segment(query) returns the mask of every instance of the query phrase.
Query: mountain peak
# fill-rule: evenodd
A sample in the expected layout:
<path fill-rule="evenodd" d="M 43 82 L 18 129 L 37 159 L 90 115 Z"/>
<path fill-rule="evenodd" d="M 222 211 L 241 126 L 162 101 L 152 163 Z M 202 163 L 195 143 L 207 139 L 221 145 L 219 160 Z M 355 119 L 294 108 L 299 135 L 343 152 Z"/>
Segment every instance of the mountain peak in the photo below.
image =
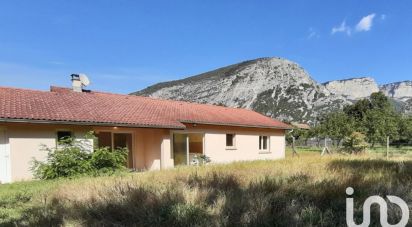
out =
<path fill-rule="evenodd" d="M 379 91 L 378 85 L 373 78 L 369 77 L 360 77 L 358 78 L 353 78 L 341 80 L 330 81 L 322 84 L 330 91 L 335 94 L 344 96 L 349 99 L 354 100 L 364 98 L 370 96 L 370 94 Z"/>
<path fill-rule="evenodd" d="M 318 115 L 338 109 L 359 99 L 367 97 L 372 93 L 380 90 L 373 77 L 364 77 L 333 81 L 321 84 L 312 79 L 310 75 L 300 66 L 296 63 L 286 59 L 277 57 L 264 57 L 234 64 L 183 79 L 156 84 L 133 94 L 138 95 L 211 104 L 252 109 L 265 115 L 287 121 L 294 121 L 311 123 Z M 391 87 L 402 87 L 402 92 L 394 93 L 393 97 L 402 96 L 410 91 L 408 85 L 399 84 Z M 409 96 L 412 97 L 412 91 Z"/>

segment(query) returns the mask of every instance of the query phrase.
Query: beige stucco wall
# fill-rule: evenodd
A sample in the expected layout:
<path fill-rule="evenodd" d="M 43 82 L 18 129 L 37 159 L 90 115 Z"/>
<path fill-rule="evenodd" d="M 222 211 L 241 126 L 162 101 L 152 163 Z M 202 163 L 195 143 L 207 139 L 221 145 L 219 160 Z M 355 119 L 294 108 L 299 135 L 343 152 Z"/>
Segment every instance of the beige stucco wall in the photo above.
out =
<path fill-rule="evenodd" d="M 47 156 L 47 151 L 42 150 L 42 145 L 49 147 L 56 147 L 57 130 L 71 130 L 77 138 L 81 139 L 91 128 L 86 127 L 66 126 L 37 125 L 23 124 L 2 124 L 0 126 L 6 128 L 9 143 L 10 151 L 11 177 L 12 181 L 17 181 L 31 179 L 32 175 L 31 168 L 33 159 L 44 161 Z"/>
<path fill-rule="evenodd" d="M 157 170 L 163 168 L 173 167 L 173 159 L 170 158 L 170 130 L 166 129 L 135 128 L 102 127 L 95 127 L 94 130 L 97 131 L 108 131 L 114 133 L 131 133 L 133 136 L 133 157 L 134 161 L 135 169 L 140 170 Z M 163 159 L 161 158 L 161 154 L 164 154 Z"/>
<path fill-rule="evenodd" d="M 173 159 L 170 158 L 171 149 L 170 140 L 170 131 L 166 129 L 126 128 L 108 127 L 73 126 L 67 125 L 27 124 L 0 124 L 0 125 L 7 133 L 9 139 L 10 153 L 11 175 L 12 181 L 19 181 L 32 179 L 32 173 L 30 169 L 32 165 L 32 160 L 35 159 L 41 161 L 45 161 L 47 156 L 47 152 L 41 149 L 42 144 L 48 147 L 55 147 L 57 143 L 57 131 L 62 130 L 72 131 L 77 139 L 82 139 L 87 132 L 95 130 L 96 131 L 124 132 L 133 134 L 133 155 L 135 168 L 139 170 L 152 170 L 173 167 Z M 163 153 L 163 159 L 160 157 Z"/>
<path fill-rule="evenodd" d="M 137 129 L 138 135 L 136 138 L 136 143 L 140 145 L 136 152 L 138 154 L 144 154 L 144 166 L 138 166 L 139 169 L 153 170 L 157 170 L 162 168 L 166 168 L 173 167 L 173 159 L 171 159 L 170 154 L 171 145 L 170 142 L 170 135 L 169 130 L 163 129 Z"/>
<path fill-rule="evenodd" d="M 196 125 L 194 128 L 193 125 L 187 125 L 188 129 L 187 132 L 200 132 L 204 133 L 204 153 L 211 158 L 212 163 L 225 163 L 233 161 L 260 160 L 270 160 L 285 158 L 285 130 L 267 129 L 248 128 L 232 127 L 216 126 Z M 268 151 L 263 151 L 259 150 L 259 136 L 268 136 L 270 141 Z M 226 134 L 235 134 L 235 148 L 226 148 Z"/>
<path fill-rule="evenodd" d="M 155 170 L 169 168 L 173 168 L 172 147 L 172 132 L 167 129 L 129 128 L 105 127 L 77 126 L 61 125 L 32 124 L 15 123 L 13 124 L 0 124 L 0 128 L 6 130 L 8 138 L 10 150 L 10 155 L 11 173 L 12 181 L 27 180 L 32 178 L 32 174 L 30 170 L 33 158 L 40 161 L 44 161 L 47 155 L 46 151 L 41 150 L 41 144 L 51 147 L 56 146 L 57 131 L 62 130 L 67 130 L 72 131 L 77 138 L 82 139 L 85 134 L 90 131 L 97 131 L 124 132 L 133 134 L 133 156 L 135 168 L 139 170 Z M 265 159 L 277 159 L 285 157 L 285 145 L 284 130 L 262 129 L 200 125 L 196 125 L 188 124 L 186 130 L 178 130 L 178 132 L 196 132 L 204 134 L 204 153 L 211 158 L 212 162 L 219 163 L 234 161 Z M 263 152 L 259 151 L 259 135 L 266 135 L 270 137 L 269 152 Z M 236 149 L 227 149 L 225 145 L 226 137 L 226 133 L 234 133 L 236 136 Z"/>

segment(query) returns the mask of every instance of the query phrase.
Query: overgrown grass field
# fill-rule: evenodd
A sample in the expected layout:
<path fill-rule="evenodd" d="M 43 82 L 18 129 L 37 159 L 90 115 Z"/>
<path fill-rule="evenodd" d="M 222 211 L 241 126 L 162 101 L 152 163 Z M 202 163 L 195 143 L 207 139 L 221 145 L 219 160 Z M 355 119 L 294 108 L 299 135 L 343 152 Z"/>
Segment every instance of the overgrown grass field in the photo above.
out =
<path fill-rule="evenodd" d="M 412 199 L 412 161 L 404 158 L 383 159 L 378 156 L 341 156 L 337 155 L 320 157 L 319 153 L 311 152 L 302 152 L 299 157 L 288 156 L 285 160 L 242 162 L 224 165 L 211 165 L 199 167 L 181 167 L 176 169 L 138 173 L 130 173 L 111 177 L 83 178 L 69 180 L 37 181 L 0 185 L 0 226 L 160 226 L 334 226 L 346 226 L 346 198 L 345 189 L 350 186 L 355 189 L 355 215 L 359 224 L 362 219 L 362 203 L 369 195 L 396 195 L 410 203 Z M 399 220 L 400 210 L 393 207 L 389 213 L 389 222 L 394 224 Z M 372 217 L 374 226 L 379 224 L 379 211 L 374 207 Z"/>

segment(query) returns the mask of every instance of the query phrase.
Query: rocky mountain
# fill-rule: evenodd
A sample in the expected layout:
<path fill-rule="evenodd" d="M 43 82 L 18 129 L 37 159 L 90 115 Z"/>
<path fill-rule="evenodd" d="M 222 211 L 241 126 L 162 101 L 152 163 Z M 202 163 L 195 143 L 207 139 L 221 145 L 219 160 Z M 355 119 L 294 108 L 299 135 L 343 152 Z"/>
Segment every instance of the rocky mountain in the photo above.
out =
<path fill-rule="evenodd" d="M 323 84 L 328 90 L 335 94 L 341 95 L 350 100 L 355 100 L 363 98 L 369 97 L 371 93 L 379 91 L 379 87 L 373 78 L 369 77 L 363 77 L 361 78 L 355 78 L 342 80 L 330 81 Z"/>
<path fill-rule="evenodd" d="M 395 104 L 401 112 L 410 113 L 412 113 L 412 81 L 404 81 L 402 82 L 397 82 L 384 85 L 380 86 L 380 90 L 389 97 L 393 99 L 395 103 Z"/>
<path fill-rule="evenodd" d="M 372 78 L 368 77 L 334 81 L 321 84 L 312 79 L 310 75 L 301 67 L 297 64 L 288 60 L 280 58 L 259 58 L 259 59 L 247 61 L 221 68 L 195 76 L 189 77 L 181 80 L 159 83 L 132 94 L 153 97 L 213 104 L 252 109 L 268 116 L 286 121 L 313 122 L 318 115 L 341 108 L 355 100 L 366 97 L 380 89 L 386 91 L 398 102 L 400 109 L 405 110 L 406 102 L 412 100 L 412 93 L 408 89 L 412 88 L 408 83 L 390 86 L 386 84 L 380 88 Z"/>

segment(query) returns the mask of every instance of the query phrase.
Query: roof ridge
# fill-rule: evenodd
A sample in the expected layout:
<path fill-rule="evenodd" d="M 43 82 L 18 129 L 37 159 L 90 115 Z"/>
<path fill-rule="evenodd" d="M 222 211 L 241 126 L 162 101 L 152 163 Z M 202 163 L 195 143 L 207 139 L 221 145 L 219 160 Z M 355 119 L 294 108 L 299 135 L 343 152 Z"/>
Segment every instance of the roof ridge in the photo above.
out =
<path fill-rule="evenodd" d="M 205 105 L 220 108 L 232 109 L 241 110 L 245 110 L 255 112 L 255 111 L 249 109 L 237 107 L 232 107 L 224 106 L 208 103 L 201 103 L 190 101 L 178 100 L 168 99 L 156 97 L 142 96 L 126 94 L 122 94 L 110 92 L 95 90 L 91 90 L 90 92 L 86 92 L 82 93 L 78 92 L 72 94 L 96 94 L 111 95 L 115 96 L 132 97 L 159 101 L 163 101 L 179 103 L 187 104 L 200 105 Z M 43 90 L 27 88 L 10 87 L 4 86 L 0 86 L 0 89 L 8 89 L 21 90 L 25 91 L 25 90 L 29 91 L 45 93 L 59 93 L 59 92 L 47 90 Z M 71 88 L 67 87 L 63 87 L 59 86 L 51 85 L 50 88 L 65 89 L 71 90 Z M 261 114 L 264 116 L 266 115 Z"/>
<path fill-rule="evenodd" d="M 289 128 L 289 125 L 249 109 L 222 106 L 206 103 L 200 103 L 141 96 L 95 91 L 80 93 L 82 92 L 59 92 L 59 89 L 71 89 L 54 86 L 58 91 L 49 91 L 0 86 L 0 102 L 12 103 L 0 108 L 0 118 L 35 119 L 46 119 L 54 121 L 82 121 L 124 123 L 129 124 L 143 123 L 151 125 L 155 124 L 164 125 L 180 125 L 180 120 L 187 121 L 208 122 L 218 124 L 260 126 L 274 126 L 282 128 Z"/>

